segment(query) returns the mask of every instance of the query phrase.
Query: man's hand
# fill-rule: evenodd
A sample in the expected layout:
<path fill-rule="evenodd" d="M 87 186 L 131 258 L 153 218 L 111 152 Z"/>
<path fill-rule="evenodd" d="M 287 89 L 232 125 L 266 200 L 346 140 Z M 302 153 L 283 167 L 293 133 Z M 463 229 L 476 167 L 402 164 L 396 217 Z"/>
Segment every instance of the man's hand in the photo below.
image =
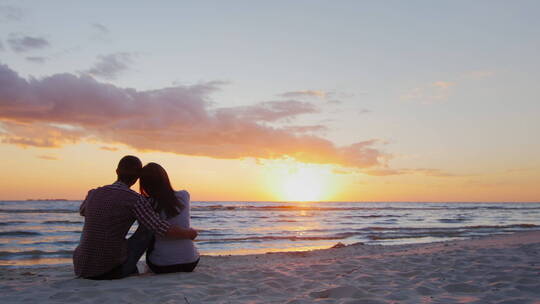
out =
<path fill-rule="evenodd" d="M 180 239 L 189 239 L 194 240 L 197 236 L 198 234 L 196 230 L 191 228 L 186 229 L 176 226 L 171 226 L 164 236 L 169 238 Z"/>
<path fill-rule="evenodd" d="M 189 233 L 188 231 L 189 237 L 192 241 L 193 240 L 198 236 L 198 232 L 194 229 L 190 228 L 188 229 Z"/>

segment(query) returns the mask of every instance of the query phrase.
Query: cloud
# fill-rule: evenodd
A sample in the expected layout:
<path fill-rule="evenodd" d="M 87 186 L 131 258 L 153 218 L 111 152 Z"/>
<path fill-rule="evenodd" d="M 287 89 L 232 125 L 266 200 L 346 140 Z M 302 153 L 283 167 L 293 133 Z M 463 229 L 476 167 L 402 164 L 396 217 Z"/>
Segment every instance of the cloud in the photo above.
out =
<path fill-rule="evenodd" d="M 45 160 L 58 160 L 58 157 L 47 155 L 38 155 L 37 158 Z"/>
<path fill-rule="evenodd" d="M 425 168 L 403 169 L 381 168 L 374 168 L 376 169 L 371 169 L 363 171 L 366 174 L 373 176 L 384 176 L 399 175 L 412 174 L 416 174 L 434 177 L 455 177 L 459 175 L 457 175 L 446 172 L 439 169 Z"/>
<path fill-rule="evenodd" d="M 410 100 L 419 101 L 426 104 L 448 100 L 452 89 L 456 84 L 455 82 L 445 81 L 436 81 L 427 85 L 419 87 L 414 88 L 405 93 L 400 96 L 400 99 L 405 100 Z"/>
<path fill-rule="evenodd" d="M 349 99 L 355 96 L 354 94 L 345 92 L 328 91 L 320 90 L 299 90 L 297 91 L 291 91 L 280 94 L 278 96 L 286 98 L 300 99 L 304 100 L 305 99 L 315 99 L 313 98 L 324 100 L 329 104 L 338 105 L 343 103 L 343 99 Z"/>
<path fill-rule="evenodd" d="M 112 42 L 110 38 L 110 30 L 105 25 L 98 23 L 91 23 L 92 31 L 90 38 L 95 41 L 99 41 L 104 43 L 108 43 Z"/>
<path fill-rule="evenodd" d="M 301 133 L 314 132 L 325 131 L 329 128 L 323 125 L 307 125 L 305 126 L 288 126 L 284 127 L 284 129 L 290 132 L 295 133 Z"/>
<path fill-rule="evenodd" d="M 46 57 L 34 56 L 29 56 L 25 58 L 28 61 L 35 63 L 37 63 L 41 64 L 46 62 L 47 58 Z"/>
<path fill-rule="evenodd" d="M 225 115 L 234 116 L 240 119 L 248 119 L 258 121 L 264 121 L 269 122 L 292 118 L 302 114 L 315 113 L 319 110 L 311 103 L 292 100 L 287 100 L 285 101 L 271 101 L 259 103 L 255 105 L 226 108 L 219 109 L 217 115 Z"/>
<path fill-rule="evenodd" d="M 285 128 L 268 126 L 267 122 L 279 119 L 291 119 L 298 115 L 314 111 L 310 105 L 293 101 L 267 102 L 248 107 L 240 107 L 234 111 L 229 108 L 214 108 L 209 96 L 220 88 L 214 83 L 204 83 L 190 86 L 182 85 L 155 90 L 141 91 L 102 83 L 87 75 L 57 74 L 39 79 L 24 79 L 6 65 L 0 65 L 0 138 L 2 142 L 27 146 L 56 147 L 85 140 L 110 144 L 123 144 L 141 151 L 156 151 L 229 159 L 251 158 L 266 159 L 291 158 L 305 163 L 331 164 L 354 168 L 365 168 L 383 166 L 390 156 L 377 148 L 379 140 L 366 140 L 344 146 L 337 146 L 329 140 L 314 135 L 298 134 Z"/>
<path fill-rule="evenodd" d="M 455 83 L 446 81 L 436 81 L 431 85 L 437 88 L 443 89 L 447 89 L 455 85 Z"/>
<path fill-rule="evenodd" d="M 99 23 L 95 23 L 91 24 L 93 29 L 100 33 L 101 34 L 106 35 L 110 33 L 110 30 L 105 26 Z"/>
<path fill-rule="evenodd" d="M 303 90 L 301 91 L 293 91 L 287 92 L 280 94 L 280 96 L 288 98 L 292 98 L 311 97 L 326 98 L 329 94 L 330 93 L 324 91 L 318 90 Z"/>
<path fill-rule="evenodd" d="M 446 172 L 439 169 L 425 168 L 419 168 L 415 169 L 409 169 L 407 170 L 409 174 L 420 174 L 433 177 L 456 177 L 460 175 L 458 175 Z"/>
<path fill-rule="evenodd" d="M 341 168 L 334 168 L 333 170 L 332 168 L 332 173 L 337 174 L 346 175 L 356 173 L 355 171 L 348 170 Z"/>
<path fill-rule="evenodd" d="M 356 95 L 356 94 L 348 92 L 338 92 L 337 94 L 339 98 L 346 98 L 346 99 L 355 97 Z M 365 95 L 369 92 L 365 91 L 359 91 L 361 92 L 357 92 L 361 95 Z"/>
<path fill-rule="evenodd" d="M 22 19 L 24 15 L 24 11 L 20 8 L 11 6 L 1 5 L 0 6 L 0 23 L 15 21 L 19 21 Z"/>
<path fill-rule="evenodd" d="M 418 87 L 410 90 L 404 94 L 403 94 L 399 97 L 404 100 L 416 100 L 422 98 L 424 95 L 424 91 L 422 88 Z"/>
<path fill-rule="evenodd" d="M 504 181 L 490 181 L 475 179 L 470 179 L 472 180 L 467 180 L 462 183 L 462 186 L 467 187 L 472 187 L 476 188 L 480 187 L 485 188 L 498 188 L 510 186 L 515 186 L 522 185 L 518 182 Z"/>
<path fill-rule="evenodd" d="M 11 33 L 7 41 L 13 51 L 19 53 L 46 48 L 51 45 L 45 38 L 33 36 L 24 36 L 19 34 Z"/>
<path fill-rule="evenodd" d="M 382 176 L 401 175 L 406 173 L 401 170 L 386 168 L 374 168 L 376 169 L 372 169 L 363 171 L 365 174 L 373 176 Z"/>
<path fill-rule="evenodd" d="M 0 133 L 0 138 L 3 143 L 13 144 L 25 147 L 30 146 L 46 148 L 57 147 L 64 144 L 75 143 L 79 141 L 85 134 L 79 130 L 70 130 L 55 126 L 52 124 L 29 124 L 25 122 L 21 122 L 9 120 L 2 121 L 4 119 L 0 117 L 2 124 L 3 129 Z M 0 110 L 5 107 L 0 106 Z"/>
<path fill-rule="evenodd" d="M 115 79 L 122 73 L 129 69 L 130 65 L 133 61 L 132 55 L 128 53 L 112 53 L 114 54 L 102 55 L 98 56 L 98 60 L 93 67 L 83 72 L 91 75 L 95 77 L 100 77 L 106 79 Z"/>
<path fill-rule="evenodd" d="M 118 151 L 119 149 L 115 147 L 105 146 L 101 146 L 100 148 L 101 150 L 110 151 Z"/>
<path fill-rule="evenodd" d="M 508 169 L 503 172 L 505 174 L 511 174 L 520 173 L 518 174 L 529 172 L 537 170 L 535 169 L 537 168 L 533 168 L 517 167 L 519 168 L 514 168 Z"/>
<path fill-rule="evenodd" d="M 494 71 L 484 70 L 474 70 L 476 71 L 471 71 L 465 74 L 465 77 L 476 79 L 483 79 L 491 77 L 495 75 L 495 73 Z"/>

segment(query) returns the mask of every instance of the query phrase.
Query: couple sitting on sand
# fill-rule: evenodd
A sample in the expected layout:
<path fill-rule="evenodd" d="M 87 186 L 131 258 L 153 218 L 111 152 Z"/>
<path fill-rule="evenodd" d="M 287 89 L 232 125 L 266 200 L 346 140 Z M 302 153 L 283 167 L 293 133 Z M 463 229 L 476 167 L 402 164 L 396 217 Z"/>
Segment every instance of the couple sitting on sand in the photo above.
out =
<path fill-rule="evenodd" d="M 175 192 L 172 188 L 166 171 L 157 163 L 149 163 L 143 167 L 141 162 L 136 156 L 125 156 L 120 161 L 116 171 L 118 178 L 115 183 L 89 191 L 87 196 L 80 206 L 80 215 L 85 217 L 80 243 L 73 254 L 74 270 L 76 275 L 83 278 L 101 280 L 119 279 L 138 273 L 137 262 L 146 250 L 146 261 L 150 269 L 155 273 L 192 272 L 199 261 L 199 254 L 192 240 L 196 238 L 198 232 L 190 227 L 190 197 L 188 192 L 184 190 Z M 127 233 L 136 219 L 139 224 L 138 228 L 130 238 L 126 239 Z M 140 195 L 129 188 L 140 178 Z"/>

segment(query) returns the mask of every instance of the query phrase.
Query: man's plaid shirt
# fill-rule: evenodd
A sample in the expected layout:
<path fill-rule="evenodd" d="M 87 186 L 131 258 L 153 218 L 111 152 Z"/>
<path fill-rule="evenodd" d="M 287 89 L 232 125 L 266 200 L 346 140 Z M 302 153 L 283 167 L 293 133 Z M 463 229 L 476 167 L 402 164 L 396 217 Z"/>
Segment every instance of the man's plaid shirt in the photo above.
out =
<path fill-rule="evenodd" d="M 169 223 L 161 219 L 153 209 L 149 201 L 120 181 L 113 184 L 90 190 L 86 198 L 80 206 L 80 214 L 85 217 L 83 230 L 79 245 L 74 252 L 73 258 L 75 275 L 82 277 L 92 277 L 106 273 L 124 262 L 127 257 L 127 244 L 126 235 L 135 220 L 158 235 L 164 235 L 170 227 Z"/>

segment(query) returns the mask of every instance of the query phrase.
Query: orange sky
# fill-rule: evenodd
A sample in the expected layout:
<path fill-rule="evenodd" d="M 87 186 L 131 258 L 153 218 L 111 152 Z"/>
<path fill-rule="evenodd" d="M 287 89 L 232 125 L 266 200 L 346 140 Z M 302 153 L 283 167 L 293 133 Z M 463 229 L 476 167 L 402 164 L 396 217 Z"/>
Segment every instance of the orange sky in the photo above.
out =
<path fill-rule="evenodd" d="M 490 175 L 443 177 L 419 175 L 373 176 L 360 173 L 344 173 L 329 165 L 302 164 L 291 160 L 257 161 L 253 159 L 235 160 L 221 160 L 204 157 L 181 156 L 169 153 L 157 153 L 139 152 L 120 147 L 117 151 L 102 150 L 99 145 L 86 143 L 66 147 L 62 149 L 22 148 L 9 145 L 0 145 L 0 154 L 9 156 L 0 179 L 0 199 L 57 198 L 82 199 L 87 190 L 114 181 L 114 170 L 117 162 L 124 154 L 137 154 L 145 163 L 151 161 L 161 163 L 168 172 L 174 187 L 178 189 L 186 189 L 191 192 L 194 200 L 223 200 L 272 201 L 295 200 L 355 201 L 538 201 L 538 191 L 537 186 L 540 181 L 540 173 L 532 170 L 517 170 L 513 172 L 495 172 Z"/>

